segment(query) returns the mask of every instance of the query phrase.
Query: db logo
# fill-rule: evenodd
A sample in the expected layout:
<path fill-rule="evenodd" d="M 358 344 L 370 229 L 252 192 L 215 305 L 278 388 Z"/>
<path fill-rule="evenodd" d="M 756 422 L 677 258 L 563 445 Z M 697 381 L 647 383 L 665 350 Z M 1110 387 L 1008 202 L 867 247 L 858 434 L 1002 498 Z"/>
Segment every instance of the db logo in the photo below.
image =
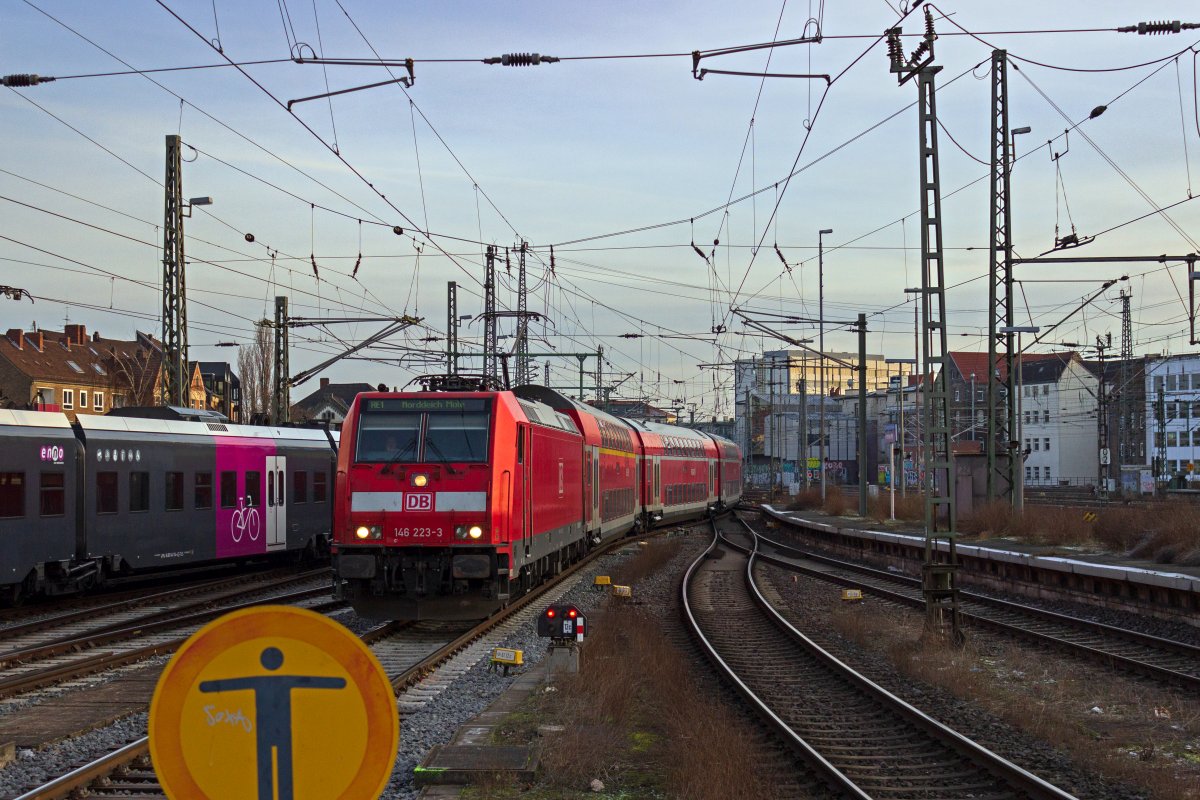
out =
<path fill-rule="evenodd" d="M 407 493 L 405 496 L 405 511 L 433 511 L 433 493 Z"/>

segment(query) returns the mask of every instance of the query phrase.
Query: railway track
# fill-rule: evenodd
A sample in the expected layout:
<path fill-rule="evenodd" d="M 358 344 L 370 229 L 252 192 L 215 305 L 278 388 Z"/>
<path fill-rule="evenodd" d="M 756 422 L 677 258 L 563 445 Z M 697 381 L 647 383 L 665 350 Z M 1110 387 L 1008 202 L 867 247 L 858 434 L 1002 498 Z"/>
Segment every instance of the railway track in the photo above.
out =
<path fill-rule="evenodd" d="M 573 585 L 572 578 L 598 558 L 629 544 L 630 539 L 617 539 L 599 548 L 561 574 L 553 583 L 544 584 L 520 598 L 496 615 L 476 625 L 462 626 L 446 623 L 386 623 L 363 633 L 362 637 L 383 664 L 397 694 L 399 712 L 402 718 L 429 702 L 520 625 L 528 625 L 539 610 L 538 601 L 553 602 Z M 76 769 L 70 773 L 20 795 L 13 800 L 56 800 L 86 792 L 88 797 L 127 796 L 132 793 L 139 798 L 160 797 L 162 793 L 149 762 L 149 740 L 144 737 Z"/>
<path fill-rule="evenodd" d="M 1090 659 L 1101 659 L 1118 669 L 1193 689 L 1200 688 L 1200 647 L 1105 624 L 1084 620 L 1022 604 L 960 590 L 960 607 L 963 618 L 968 624 L 1066 650 Z M 911 607 L 923 609 L 925 604 L 918 579 L 817 554 L 767 538 L 755 531 L 759 544 L 759 555 L 763 561 L 849 588 L 858 588 L 884 599 Z"/>
<path fill-rule="evenodd" d="M 944 726 L 870 681 L 820 648 L 777 613 L 756 580 L 754 547 L 747 553 L 724 540 L 714 523 L 713 545 L 686 571 L 681 592 L 686 622 L 710 659 L 772 727 L 837 789 L 854 798 L 973 798 L 987 800 L 1015 798 L 1067 800 L 1068 794 Z"/>

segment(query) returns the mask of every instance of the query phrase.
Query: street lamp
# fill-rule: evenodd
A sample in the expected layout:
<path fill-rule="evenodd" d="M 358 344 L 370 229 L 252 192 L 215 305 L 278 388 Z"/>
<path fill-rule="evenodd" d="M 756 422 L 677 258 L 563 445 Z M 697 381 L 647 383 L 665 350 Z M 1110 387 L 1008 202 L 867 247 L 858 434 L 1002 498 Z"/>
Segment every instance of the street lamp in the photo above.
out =
<path fill-rule="evenodd" d="M 826 498 L 826 468 L 825 459 L 826 455 L 825 432 L 825 399 L 826 395 L 823 298 L 823 235 L 833 233 L 833 229 L 820 229 L 819 234 L 819 342 L 820 358 L 819 362 L 821 394 L 819 412 L 819 455 L 821 478 L 820 482 L 822 504 Z"/>
<path fill-rule="evenodd" d="M 970 375 L 971 391 L 971 416 L 969 429 L 971 434 L 971 440 L 974 444 L 976 440 L 976 410 L 975 406 L 976 396 L 976 388 L 975 384 L 976 378 L 976 373 L 972 372 Z"/>
<path fill-rule="evenodd" d="M 1017 334 L 1016 358 L 1013 365 L 1017 371 L 1017 379 L 1015 383 L 1015 391 L 1017 395 L 1017 430 L 1016 441 L 1009 444 L 1010 459 L 1016 458 L 1018 454 L 1023 454 L 1021 447 L 1023 440 L 1023 379 L 1021 334 L 1026 333 L 1037 334 L 1042 329 L 1038 326 L 1002 326 L 996 329 L 999 334 Z M 1014 512 L 1020 513 L 1023 509 L 1024 482 L 1023 455 L 1021 455 L 1021 462 L 1014 471 L 1016 476 L 1016 484 L 1013 495 L 1013 506 Z"/>

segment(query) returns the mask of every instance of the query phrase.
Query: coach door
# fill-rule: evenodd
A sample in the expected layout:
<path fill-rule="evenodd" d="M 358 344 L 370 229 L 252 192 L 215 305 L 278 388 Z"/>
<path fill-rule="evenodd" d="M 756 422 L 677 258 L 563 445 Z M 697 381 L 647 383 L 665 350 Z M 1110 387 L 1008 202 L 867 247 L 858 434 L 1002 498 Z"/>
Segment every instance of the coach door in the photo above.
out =
<path fill-rule="evenodd" d="M 522 449 L 523 463 L 522 469 L 524 477 L 523 485 L 522 520 L 522 532 L 525 556 L 530 557 L 533 534 L 533 477 L 532 466 L 534 462 L 532 451 L 532 426 L 519 426 L 519 432 L 520 442 L 524 444 Z"/>
<path fill-rule="evenodd" d="M 286 456 L 268 456 L 266 460 L 267 486 L 266 501 L 264 508 L 266 543 L 268 549 L 286 548 L 287 540 L 286 489 Z"/>

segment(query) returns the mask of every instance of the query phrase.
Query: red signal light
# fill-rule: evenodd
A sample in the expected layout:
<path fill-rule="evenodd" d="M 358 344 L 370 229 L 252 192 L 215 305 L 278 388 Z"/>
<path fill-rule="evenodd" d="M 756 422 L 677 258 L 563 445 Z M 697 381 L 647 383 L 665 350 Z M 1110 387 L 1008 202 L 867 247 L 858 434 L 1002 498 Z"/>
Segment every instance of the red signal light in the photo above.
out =
<path fill-rule="evenodd" d="M 568 612 L 568 616 L 573 619 L 577 616 L 577 610 L 573 608 L 571 608 Z"/>
<path fill-rule="evenodd" d="M 549 608 L 551 609 L 547 609 L 546 614 L 548 618 L 552 618 L 555 616 L 555 612 L 553 608 Z"/>

